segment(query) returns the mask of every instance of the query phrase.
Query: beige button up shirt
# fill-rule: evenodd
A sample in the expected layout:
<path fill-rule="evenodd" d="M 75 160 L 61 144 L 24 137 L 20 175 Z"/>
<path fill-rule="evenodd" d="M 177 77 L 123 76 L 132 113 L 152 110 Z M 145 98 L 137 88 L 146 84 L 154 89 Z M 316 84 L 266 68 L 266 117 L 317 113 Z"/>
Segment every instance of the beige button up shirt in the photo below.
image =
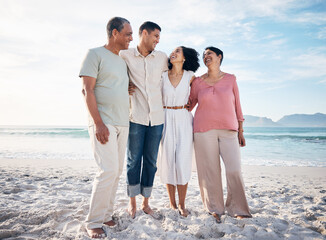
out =
<path fill-rule="evenodd" d="M 140 54 L 136 47 L 125 50 L 121 50 L 119 54 L 126 62 L 130 81 L 133 82 L 136 87 L 135 91 L 131 97 L 130 95 L 130 120 L 131 122 L 148 126 L 156 126 L 164 123 L 164 115 L 161 86 L 162 88 L 161 79 L 162 73 L 168 69 L 168 59 L 166 54 L 160 51 L 154 51 L 145 57 Z"/>

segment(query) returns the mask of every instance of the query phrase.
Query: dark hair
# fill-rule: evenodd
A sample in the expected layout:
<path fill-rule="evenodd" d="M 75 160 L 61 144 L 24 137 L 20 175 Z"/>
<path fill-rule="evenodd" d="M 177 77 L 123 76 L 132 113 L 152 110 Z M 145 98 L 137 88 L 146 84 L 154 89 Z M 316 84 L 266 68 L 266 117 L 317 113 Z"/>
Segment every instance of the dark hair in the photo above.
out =
<path fill-rule="evenodd" d="M 126 23 L 130 24 L 130 23 L 127 19 L 120 17 L 115 17 L 110 19 L 107 25 L 107 34 L 109 38 L 112 36 L 112 33 L 115 28 L 119 33 L 124 27 L 125 22 Z"/>
<path fill-rule="evenodd" d="M 139 35 L 140 37 L 144 29 L 150 34 L 150 33 L 156 29 L 159 29 L 157 30 L 161 31 L 161 29 L 159 25 L 153 22 L 147 21 L 145 22 L 140 26 L 139 31 Z"/>
<path fill-rule="evenodd" d="M 194 49 L 182 46 L 180 46 L 182 49 L 185 60 L 183 65 L 183 69 L 188 71 L 189 70 L 194 72 L 198 69 L 200 65 L 199 62 L 199 57 L 198 59 L 199 53 Z M 172 65 L 169 57 L 168 62 L 168 68 L 171 69 L 172 69 Z"/>
<path fill-rule="evenodd" d="M 208 47 L 207 48 L 206 46 L 205 51 L 209 49 L 210 50 L 216 53 L 217 56 L 221 55 L 221 58 L 220 65 L 222 64 L 223 56 L 223 51 L 218 48 L 211 46 Z M 203 59 L 204 57 L 204 52 L 203 54 Z"/>

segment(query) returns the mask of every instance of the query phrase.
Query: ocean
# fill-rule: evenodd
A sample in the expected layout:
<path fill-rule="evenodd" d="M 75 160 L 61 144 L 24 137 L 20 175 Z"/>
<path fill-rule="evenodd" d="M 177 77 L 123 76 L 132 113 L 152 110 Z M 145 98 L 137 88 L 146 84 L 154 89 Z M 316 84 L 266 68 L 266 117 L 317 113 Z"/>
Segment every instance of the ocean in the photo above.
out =
<path fill-rule="evenodd" d="M 270 127 L 246 127 L 244 132 L 247 147 L 241 148 L 242 164 L 251 165 L 282 166 L 305 166 L 326 167 L 326 128 L 308 128 Z M 92 154 L 88 134 L 87 127 L 48 127 L 0 126 L 0 159 L 11 159 L 15 158 L 20 159 L 46 159 L 88 160 L 92 159 Z"/>

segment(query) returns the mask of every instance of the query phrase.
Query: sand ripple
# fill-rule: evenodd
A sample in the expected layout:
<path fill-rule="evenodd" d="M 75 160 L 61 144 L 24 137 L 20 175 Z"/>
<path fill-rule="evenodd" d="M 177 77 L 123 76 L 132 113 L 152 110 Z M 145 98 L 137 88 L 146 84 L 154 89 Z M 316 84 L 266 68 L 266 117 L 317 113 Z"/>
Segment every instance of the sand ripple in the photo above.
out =
<path fill-rule="evenodd" d="M 187 218 L 181 217 L 177 211 L 167 208 L 168 199 L 165 187 L 156 179 L 154 191 L 150 203 L 160 216 L 161 220 L 155 220 L 138 209 L 135 219 L 130 219 L 125 210 L 128 203 L 124 173 L 121 179 L 117 194 L 114 218 L 118 224 L 112 228 L 106 227 L 105 229 L 110 239 L 260 239 L 326 239 L 326 175 L 302 173 L 302 169 L 283 172 L 276 168 L 266 167 L 245 167 L 243 171 L 249 205 L 253 215 L 252 219 L 237 220 L 226 215 L 222 216 L 222 224 L 216 224 L 215 219 L 203 210 L 198 187 L 196 174 L 194 172 L 188 190 L 187 204 L 190 214 Z M 95 170 L 94 166 L 86 170 L 70 168 L 44 168 L 38 169 L 27 167 L 14 168 L 3 166 L 0 171 L 0 239 L 88 239 L 83 223 L 88 211 L 92 180 Z M 139 206 L 142 198 L 137 198 Z"/>

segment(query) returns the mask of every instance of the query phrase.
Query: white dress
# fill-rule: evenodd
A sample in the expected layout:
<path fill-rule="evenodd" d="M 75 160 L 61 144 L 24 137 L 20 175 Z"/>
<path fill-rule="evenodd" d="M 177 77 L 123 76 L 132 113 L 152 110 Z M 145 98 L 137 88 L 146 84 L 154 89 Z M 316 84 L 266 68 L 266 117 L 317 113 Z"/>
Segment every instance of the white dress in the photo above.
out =
<path fill-rule="evenodd" d="M 161 180 L 163 184 L 184 185 L 189 182 L 191 174 L 192 166 L 193 140 L 193 115 L 186 109 L 165 109 L 165 120 L 162 138 L 160 148 L 160 152 L 158 162 L 158 169 Z M 194 74 L 193 72 L 184 70 L 183 75 L 177 87 L 174 87 L 169 80 L 167 71 L 162 74 L 162 85 L 163 105 L 172 107 L 175 106 L 183 106 L 187 104 L 190 92 L 190 81 Z"/>

